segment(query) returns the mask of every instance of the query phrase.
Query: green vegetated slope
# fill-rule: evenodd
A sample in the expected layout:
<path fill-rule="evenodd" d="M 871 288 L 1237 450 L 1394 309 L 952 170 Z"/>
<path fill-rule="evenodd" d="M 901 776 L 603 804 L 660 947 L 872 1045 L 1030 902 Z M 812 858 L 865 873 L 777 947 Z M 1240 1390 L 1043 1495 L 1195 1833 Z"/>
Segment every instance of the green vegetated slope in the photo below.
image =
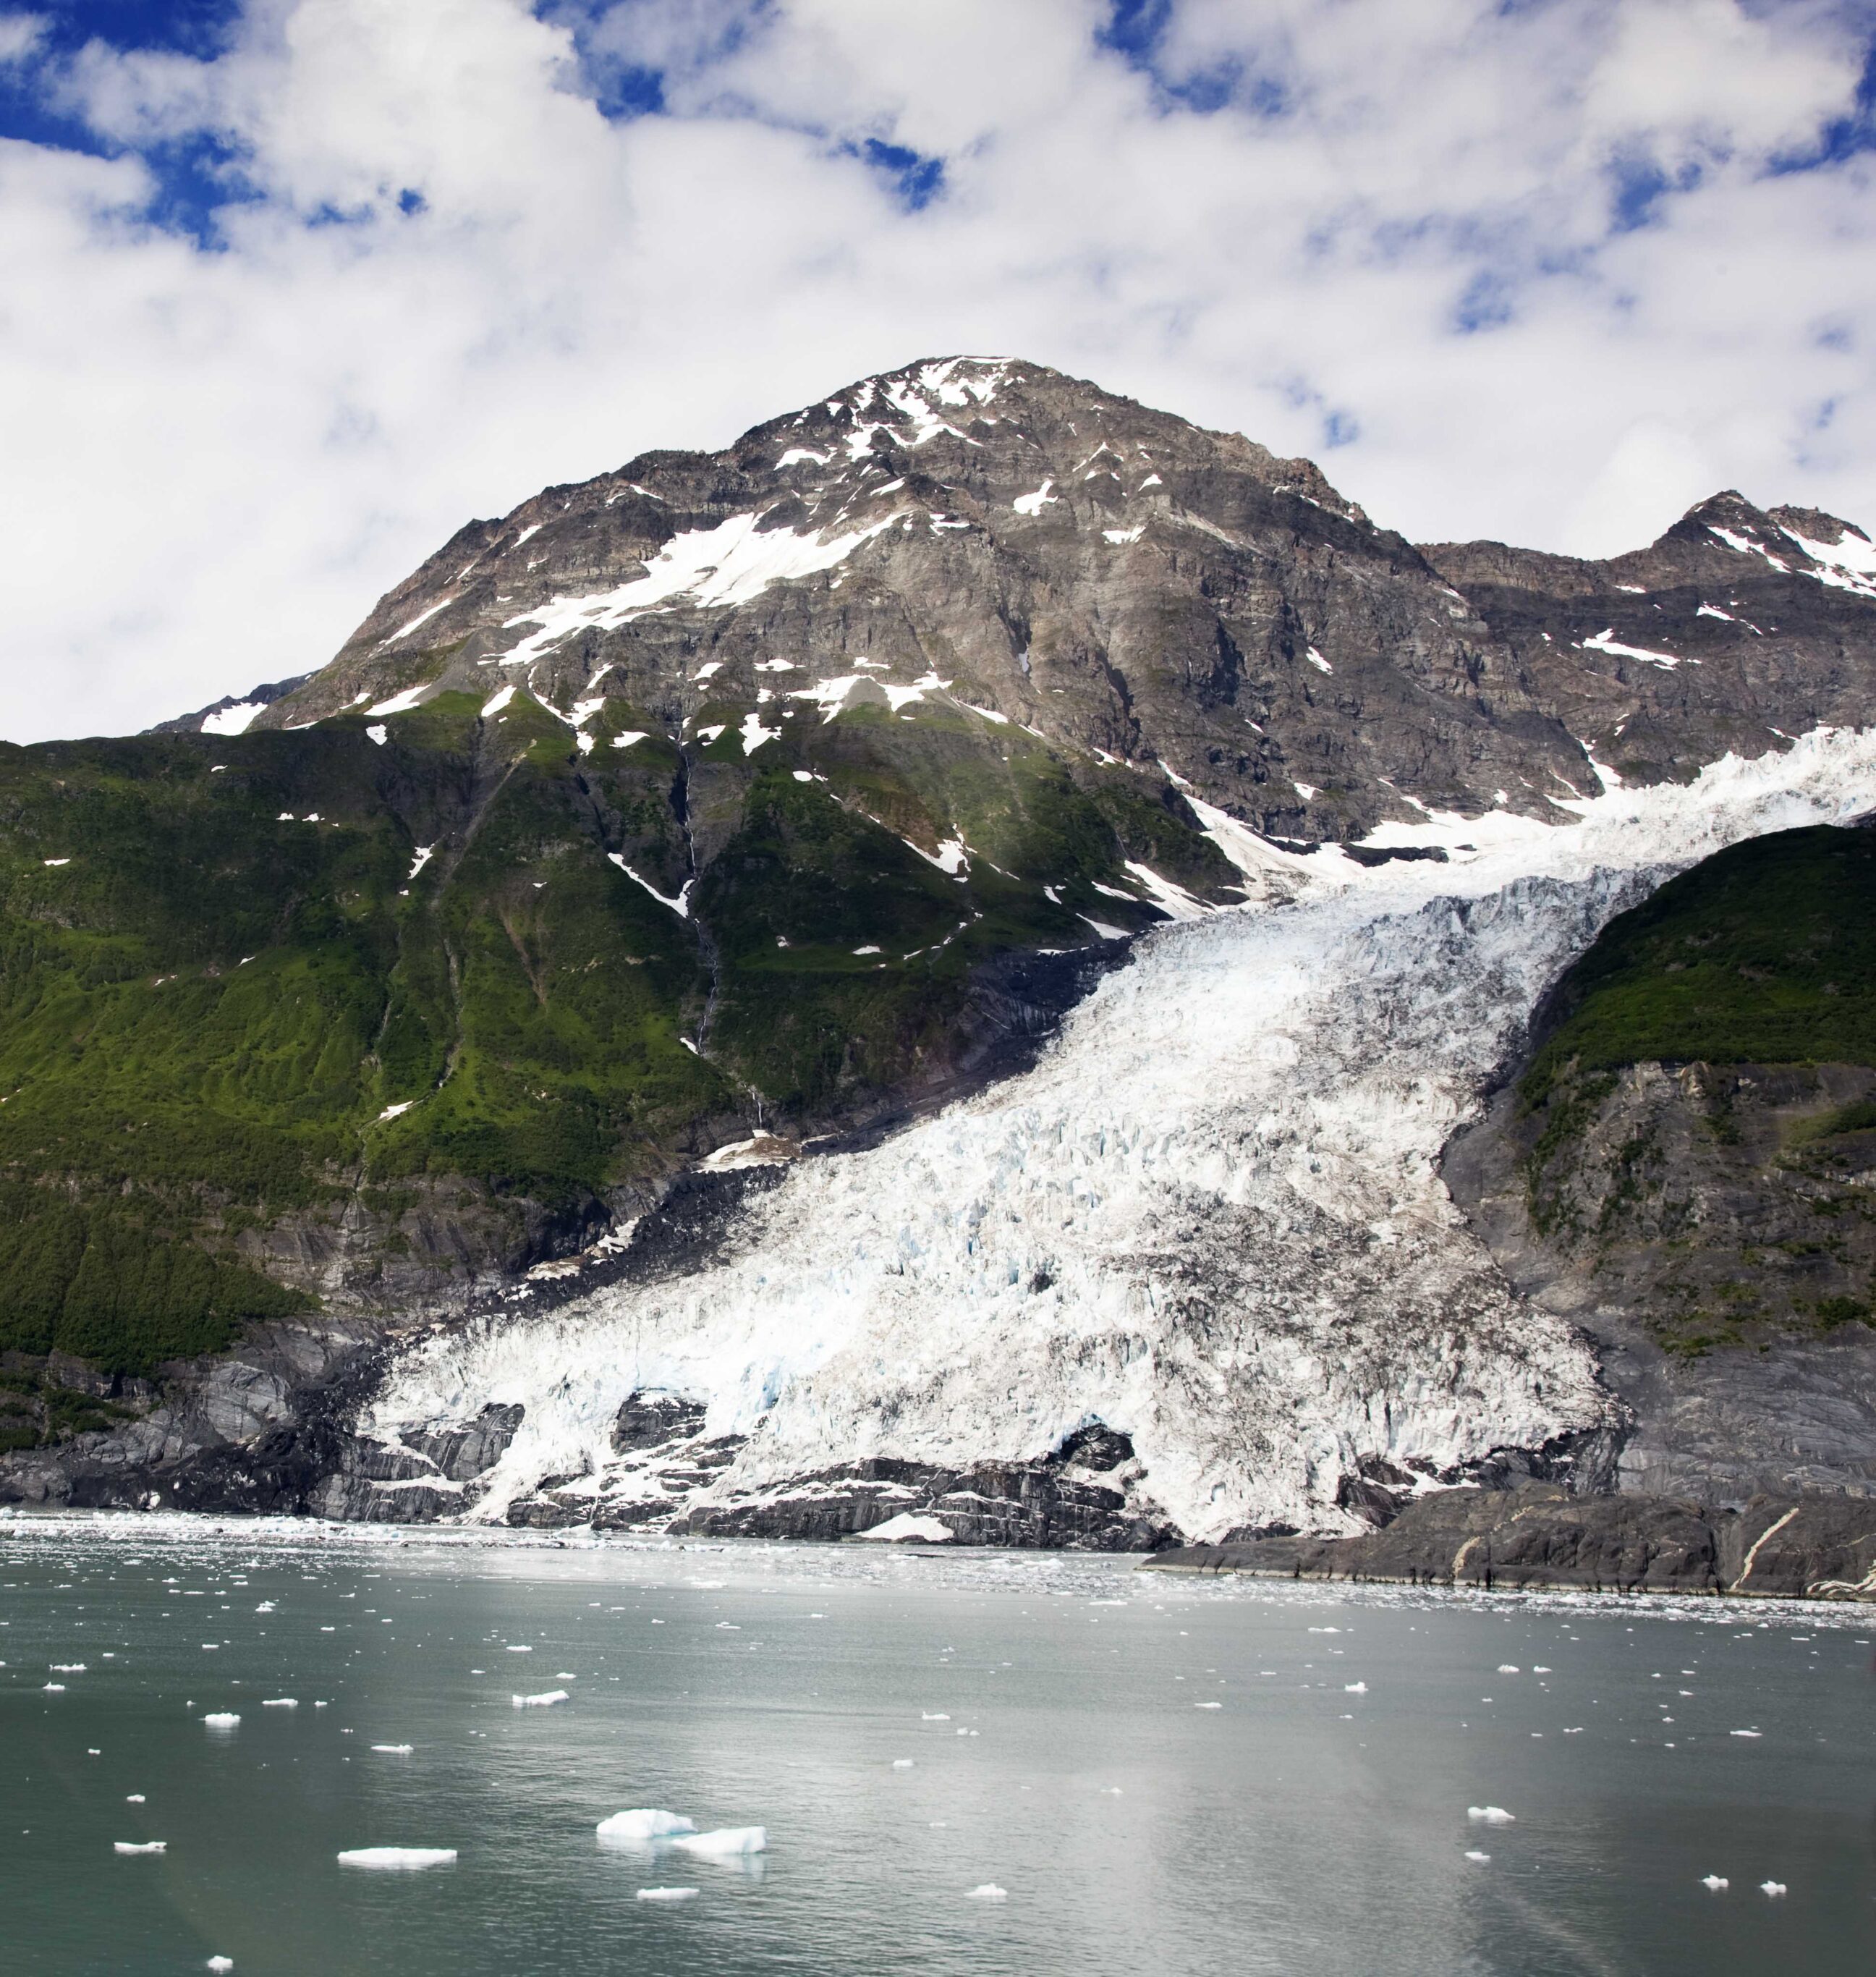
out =
<path fill-rule="evenodd" d="M 1086 916 L 1132 931 L 1159 918 L 1125 870 L 1129 857 L 1214 894 L 1233 876 L 1206 840 L 1124 774 L 1073 770 L 1040 746 L 943 709 L 908 723 L 864 709 L 747 754 L 734 730 L 681 752 L 642 713 L 612 701 L 581 736 L 523 692 L 488 718 L 462 693 L 374 723 L 362 715 L 236 738 L 170 736 L 0 748 L 0 1353 L 68 1352 L 124 1372 L 223 1347 L 250 1322 L 308 1309 L 338 1272 L 351 1294 L 521 1263 L 752 1118 L 759 1095 L 773 1124 L 814 1122 L 942 1061 L 975 966 L 1000 951 L 1092 940 Z M 941 870 L 954 839 L 971 845 L 967 870 Z"/>
<path fill-rule="evenodd" d="M 1664 1342 L 1691 1349 L 1747 1341 L 1765 1323 L 1835 1325 L 1870 1316 L 1876 1249 L 1876 830 L 1814 827 L 1779 833 L 1729 848 L 1666 885 L 1642 906 L 1617 919 L 1561 982 L 1547 1013 L 1548 1032 L 1518 1085 L 1528 1202 L 1541 1233 L 1590 1254 L 1611 1282 L 1624 1281 Z"/>

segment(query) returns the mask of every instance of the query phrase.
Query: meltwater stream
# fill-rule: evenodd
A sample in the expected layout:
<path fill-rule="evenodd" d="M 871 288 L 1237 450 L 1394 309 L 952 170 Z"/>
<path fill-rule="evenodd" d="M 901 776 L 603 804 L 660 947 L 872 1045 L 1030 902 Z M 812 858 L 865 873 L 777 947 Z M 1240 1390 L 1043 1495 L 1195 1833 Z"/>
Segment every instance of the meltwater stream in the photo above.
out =
<path fill-rule="evenodd" d="M 120 1518 L 21 1521 L 0 1531 L 0 1962 L 12 1977 L 148 1977 L 228 1968 L 245 1977 L 720 1977 L 1087 1973 L 1696 1973 L 1867 1972 L 1876 1922 L 1876 1687 L 1868 1612 L 1736 1603 L 1362 1592 L 1136 1573 L 1128 1558 L 371 1535 Z M 666 1810 L 706 1828 L 763 1827 L 767 1851 L 722 1859 L 599 1843 L 598 1822 L 630 1808 Z M 341 1852 L 387 1847 L 453 1850 L 453 1863 L 407 1872 L 341 1866 Z"/>

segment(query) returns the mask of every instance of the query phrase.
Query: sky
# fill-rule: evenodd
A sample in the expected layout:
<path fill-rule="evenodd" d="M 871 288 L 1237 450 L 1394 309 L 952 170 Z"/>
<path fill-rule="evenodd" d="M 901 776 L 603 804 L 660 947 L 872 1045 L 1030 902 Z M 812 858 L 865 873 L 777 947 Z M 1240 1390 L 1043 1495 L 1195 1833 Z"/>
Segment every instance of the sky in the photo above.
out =
<path fill-rule="evenodd" d="M 0 0 L 0 731 L 11 741 L 137 728 L 328 658 L 374 602 L 460 525 L 659 446 L 710 447 L 867 374 L 955 352 L 1022 356 L 1319 464 L 1379 522 L 1422 541 L 1484 536 L 1587 555 L 1637 546 L 1716 489 L 1825 507 L 1876 530 L 1876 0 Z"/>

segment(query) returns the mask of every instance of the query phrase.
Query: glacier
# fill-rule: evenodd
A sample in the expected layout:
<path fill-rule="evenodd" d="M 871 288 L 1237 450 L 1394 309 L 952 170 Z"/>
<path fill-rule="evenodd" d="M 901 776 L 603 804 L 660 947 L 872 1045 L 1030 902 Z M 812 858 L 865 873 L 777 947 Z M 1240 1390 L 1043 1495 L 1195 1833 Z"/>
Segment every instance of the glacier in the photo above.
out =
<path fill-rule="evenodd" d="M 1626 788 L 1607 771 L 1599 794 L 1557 801 L 1554 825 L 1495 812 L 1390 826 L 1390 843 L 1445 854 L 1364 866 L 1331 845 L 1304 856 L 1271 847 L 1218 814 L 1213 836 L 1246 875 L 1244 906 L 1157 927 L 1071 1015 L 1033 1069 L 862 1151 L 803 1159 L 738 1211 L 726 1246 L 691 1276 L 595 1290 L 547 1313 L 520 1307 L 403 1337 L 359 1429 L 387 1443 L 508 1403 L 524 1409 L 519 1429 L 461 1515 L 491 1523 L 550 1476 L 602 1498 L 625 1467 L 610 1431 L 628 1396 L 653 1389 L 704 1406 L 706 1433 L 749 1438 L 687 1506 L 757 1502 L 864 1456 L 944 1465 L 1035 1460 L 1095 1421 L 1131 1437 L 1129 1497 L 1197 1542 L 1273 1523 L 1322 1532 L 1357 1528 L 1337 1492 L 1366 1457 L 1433 1474 L 1611 1424 L 1617 1412 L 1583 1336 L 1515 1295 L 1448 1196 L 1437 1168 L 1442 1147 L 1477 1111 L 1546 989 L 1605 922 L 1675 872 L 1745 837 L 1852 817 L 1876 806 L 1876 731 L 1818 728 L 1756 760 L 1726 756 L 1688 784 Z"/>

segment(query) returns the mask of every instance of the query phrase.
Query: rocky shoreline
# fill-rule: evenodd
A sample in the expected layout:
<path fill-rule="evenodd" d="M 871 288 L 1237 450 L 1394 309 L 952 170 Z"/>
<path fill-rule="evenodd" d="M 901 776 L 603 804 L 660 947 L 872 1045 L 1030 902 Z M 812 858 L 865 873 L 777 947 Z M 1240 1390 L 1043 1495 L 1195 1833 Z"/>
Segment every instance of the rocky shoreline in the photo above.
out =
<path fill-rule="evenodd" d="M 1536 1484 L 1506 1491 L 1448 1490 L 1422 1497 L 1382 1529 L 1344 1539 L 1283 1532 L 1165 1550 L 1144 1562 L 1142 1569 L 1395 1583 L 1485 1590 L 1574 1590 L 1876 1602 L 1876 1499 L 1851 1496 L 1758 1497 L 1742 1506 L 1706 1507 L 1690 1500 L 1625 1495 L 1572 1497 L 1554 1486 Z"/>

